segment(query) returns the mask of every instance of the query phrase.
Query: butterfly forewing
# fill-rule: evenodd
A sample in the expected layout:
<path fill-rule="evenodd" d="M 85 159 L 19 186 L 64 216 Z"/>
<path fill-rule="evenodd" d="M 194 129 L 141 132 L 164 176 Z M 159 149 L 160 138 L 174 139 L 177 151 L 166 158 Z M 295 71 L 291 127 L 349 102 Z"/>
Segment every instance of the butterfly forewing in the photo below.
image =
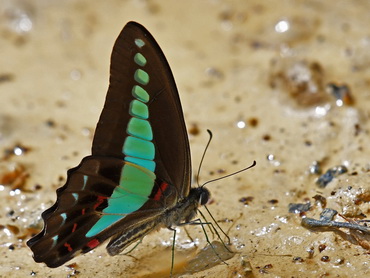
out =
<path fill-rule="evenodd" d="M 92 155 L 83 159 L 79 166 L 69 170 L 66 184 L 57 191 L 57 202 L 42 214 L 44 229 L 27 243 L 34 253 L 35 262 L 44 262 L 51 267 L 58 267 L 79 253 L 90 251 L 111 236 L 118 238 L 122 235 L 129 235 L 128 243 L 137 238 L 130 232 L 140 228 L 137 223 L 154 222 L 165 209 L 175 205 L 178 199 L 187 196 L 190 188 L 190 156 L 188 139 L 177 89 L 169 66 L 156 41 L 144 27 L 133 21 L 125 26 L 114 45 L 111 60 L 110 83 L 104 107 L 96 129 L 92 147 Z M 154 225 L 143 225 L 149 227 Z"/>
<path fill-rule="evenodd" d="M 150 99 L 148 103 L 150 124 L 151 123 L 156 151 L 155 161 L 157 165 L 155 173 L 177 187 L 180 196 L 187 196 L 190 186 L 190 177 L 191 165 L 189 144 L 180 101 L 175 82 L 166 58 L 152 35 L 142 26 L 137 23 L 129 22 L 119 36 L 112 51 L 110 82 L 105 105 L 99 120 L 94 138 L 92 150 L 93 155 L 106 155 L 118 157 L 123 157 L 122 151 L 127 125 L 130 119 L 128 108 L 132 99 L 132 80 L 138 67 L 135 62 L 135 54 L 140 53 L 146 60 L 146 64 L 140 68 L 148 73 L 149 81 L 147 85 L 143 86 L 150 95 Z M 143 46 L 138 48 L 134 41 L 143 41 Z M 125 94 L 121 92 L 131 92 Z"/>

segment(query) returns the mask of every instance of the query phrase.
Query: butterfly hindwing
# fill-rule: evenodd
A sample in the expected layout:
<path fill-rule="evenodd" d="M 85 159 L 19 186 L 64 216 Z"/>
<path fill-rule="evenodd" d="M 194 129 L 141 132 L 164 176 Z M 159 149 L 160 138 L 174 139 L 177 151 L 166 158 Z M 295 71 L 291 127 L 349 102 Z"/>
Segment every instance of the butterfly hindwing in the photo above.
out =
<path fill-rule="evenodd" d="M 88 231 L 101 217 L 100 211 L 105 206 L 108 198 L 116 187 L 116 183 L 114 182 L 117 177 L 113 172 L 119 173 L 118 165 L 112 165 L 111 161 L 96 160 L 92 157 L 86 157 L 77 168 L 69 169 L 66 185 L 57 190 L 57 202 L 42 214 L 45 223 L 43 231 L 26 243 L 33 249 L 35 262 L 44 262 L 51 267 L 59 266 L 73 257 L 80 250 L 89 245 L 92 246 L 91 240 L 96 243 L 102 241 L 96 238 L 87 239 L 85 235 Z M 107 171 L 108 167 L 111 176 L 108 178 L 100 174 Z M 85 252 L 90 251 L 86 247 Z"/>
<path fill-rule="evenodd" d="M 124 28 L 115 43 L 111 60 L 110 83 L 104 107 L 95 132 L 92 149 L 92 155 L 83 159 L 79 166 L 69 170 L 66 184 L 57 191 L 57 202 L 42 214 L 44 229 L 27 243 L 34 253 L 35 262 L 44 262 L 51 267 L 58 267 L 81 252 L 88 252 L 110 237 L 119 238 L 123 235 L 126 240 L 119 250 L 138 238 L 142 233 L 131 233 L 139 229 L 138 223 L 145 223 L 141 227 L 147 227 L 149 232 L 151 223 L 167 208 L 175 205 L 178 199 L 187 196 L 190 188 L 190 156 L 189 145 L 180 102 L 173 76 L 164 55 L 155 40 L 145 28 L 138 23 L 130 22 Z"/>

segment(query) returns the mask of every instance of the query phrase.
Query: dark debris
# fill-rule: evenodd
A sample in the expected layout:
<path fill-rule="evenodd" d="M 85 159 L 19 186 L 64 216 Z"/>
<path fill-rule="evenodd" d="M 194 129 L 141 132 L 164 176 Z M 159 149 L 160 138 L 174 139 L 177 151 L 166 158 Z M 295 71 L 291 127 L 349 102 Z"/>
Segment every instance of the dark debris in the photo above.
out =
<path fill-rule="evenodd" d="M 316 182 L 316 183 L 320 188 L 324 188 L 336 177 L 349 171 L 348 170 L 345 165 L 339 165 L 341 166 L 336 166 L 329 169 L 322 175 L 320 176 Z"/>
<path fill-rule="evenodd" d="M 288 206 L 288 211 L 291 213 L 300 213 L 309 211 L 311 207 L 311 203 L 309 202 L 303 204 L 301 203 L 290 203 Z"/>

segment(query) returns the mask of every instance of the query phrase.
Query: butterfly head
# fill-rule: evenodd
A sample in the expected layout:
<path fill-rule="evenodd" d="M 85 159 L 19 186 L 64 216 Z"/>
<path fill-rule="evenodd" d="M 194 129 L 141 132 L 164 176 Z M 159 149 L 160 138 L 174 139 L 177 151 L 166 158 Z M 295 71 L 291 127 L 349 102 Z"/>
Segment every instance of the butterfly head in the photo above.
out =
<path fill-rule="evenodd" d="M 189 195 L 192 195 L 194 199 L 198 201 L 198 205 L 201 206 L 207 204 L 210 198 L 210 193 L 208 189 L 204 187 L 198 187 L 196 188 L 192 188 Z"/>
<path fill-rule="evenodd" d="M 199 203 L 200 205 L 204 205 L 207 204 L 210 198 L 210 194 L 209 190 L 204 187 L 200 187 L 200 189 L 201 193 L 200 191 Z"/>

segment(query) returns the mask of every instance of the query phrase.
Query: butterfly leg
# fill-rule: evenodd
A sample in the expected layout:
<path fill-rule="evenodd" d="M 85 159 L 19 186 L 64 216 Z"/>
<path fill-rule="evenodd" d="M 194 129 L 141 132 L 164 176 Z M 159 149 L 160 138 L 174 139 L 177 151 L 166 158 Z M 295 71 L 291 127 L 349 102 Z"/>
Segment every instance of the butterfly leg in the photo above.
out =
<path fill-rule="evenodd" d="M 141 244 L 143 239 L 140 239 L 131 249 L 124 253 L 123 254 L 123 255 L 127 255 L 137 248 L 138 245 Z"/>
<path fill-rule="evenodd" d="M 172 277 L 173 273 L 174 263 L 175 255 L 174 257 L 175 247 L 176 233 L 176 229 L 171 227 L 168 227 L 169 230 L 173 231 L 174 235 L 173 236 L 172 251 L 171 266 L 170 273 L 170 277 Z"/>
<path fill-rule="evenodd" d="M 230 238 L 219 225 L 213 216 L 210 212 L 206 205 L 204 205 L 204 208 L 207 210 L 208 214 L 209 214 L 216 225 L 224 235 L 227 239 L 229 246 L 231 243 Z M 225 244 L 218 234 L 216 230 L 216 232 L 219 238 L 226 248 L 227 249 L 228 249 L 225 245 Z M 203 213 L 199 210 L 199 212 L 204 219 L 206 220 L 206 219 Z M 213 225 L 212 226 L 214 229 Z"/>
<path fill-rule="evenodd" d="M 225 233 L 221 227 L 220 227 L 215 219 L 206 206 L 204 204 L 204 206 L 211 217 L 213 221 L 223 234 L 224 234 L 228 241 L 228 245 L 231 245 L 230 237 Z M 221 237 L 217 230 L 212 223 L 210 223 L 210 227 L 212 227 L 217 236 L 222 243 L 225 248 L 228 252 L 233 253 L 227 246 L 224 241 Z M 207 224 L 208 222 L 203 213 L 199 210 L 200 215 L 201 215 L 206 222 Z"/>
<path fill-rule="evenodd" d="M 213 224 L 213 223 L 208 221 L 204 215 L 199 209 L 198 211 L 204 220 L 204 222 L 203 223 L 201 219 L 197 219 L 192 221 L 179 224 L 178 226 L 191 225 L 201 225 L 205 235 L 208 243 L 210 243 L 208 236 L 203 226 L 204 225 L 209 225 L 211 231 L 214 236 L 215 232 L 218 238 L 222 243 L 225 248 L 228 252 L 233 253 L 226 245 L 226 244 Z M 224 235 L 227 239 L 227 245 L 231 245 L 230 237 L 225 233 L 221 227 L 220 227 L 215 219 L 209 211 L 207 207 L 204 205 L 209 214 L 216 225 Z"/>
<path fill-rule="evenodd" d="M 211 242 L 210 241 L 207 233 L 204 227 L 204 225 L 210 225 L 216 233 L 218 237 L 228 252 L 232 253 L 232 251 L 227 247 L 222 239 L 221 239 L 219 234 L 215 228 L 212 222 L 202 222 L 201 219 L 197 219 L 190 222 L 192 223 L 187 223 L 187 224 L 192 225 L 200 225 L 203 231 L 206 238 L 207 243 L 210 245 L 215 254 L 218 258 L 221 261 L 226 265 L 228 265 L 220 256 L 215 249 L 215 248 Z"/>
<path fill-rule="evenodd" d="M 195 244 L 195 241 L 194 240 L 189 233 L 190 232 L 186 229 L 186 225 L 184 228 L 184 229 L 188 238 L 191 239 L 189 240 Z"/>

